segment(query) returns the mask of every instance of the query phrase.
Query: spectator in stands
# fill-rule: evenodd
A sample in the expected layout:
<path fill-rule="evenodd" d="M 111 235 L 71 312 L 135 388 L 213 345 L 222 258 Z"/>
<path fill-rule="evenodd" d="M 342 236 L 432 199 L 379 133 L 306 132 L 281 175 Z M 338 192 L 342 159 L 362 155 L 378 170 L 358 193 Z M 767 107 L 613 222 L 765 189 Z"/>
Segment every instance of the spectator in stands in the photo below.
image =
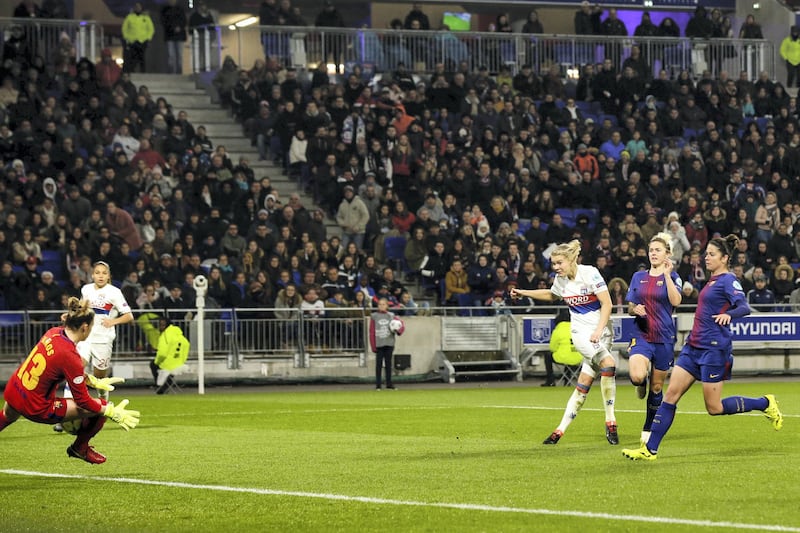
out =
<path fill-rule="evenodd" d="M 345 28 L 344 20 L 331 0 L 325 0 L 323 6 L 323 11 L 318 14 L 315 23 L 315 27 L 330 28 Z M 325 39 L 325 50 L 328 55 L 332 57 L 337 74 L 344 70 L 341 62 L 344 49 L 344 36 L 333 34 L 326 34 Z"/>
<path fill-rule="evenodd" d="M 187 18 L 186 13 L 182 6 L 177 6 L 177 0 L 168 0 L 166 5 L 161 8 L 161 21 L 163 29 L 165 43 L 167 48 L 167 64 L 169 73 L 179 74 L 183 74 L 183 44 L 186 40 Z"/>
<path fill-rule="evenodd" d="M 601 8 L 596 4 L 591 8 L 589 1 L 585 0 L 581 2 L 580 10 L 575 13 L 574 20 L 574 31 L 576 35 L 596 35 L 600 34 L 600 19 L 602 12 Z"/>
<path fill-rule="evenodd" d="M 705 39 L 711 38 L 714 32 L 714 26 L 711 20 L 707 16 L 706 8 L 702 6 L 697 6 L 695 9 L 694 15 L 687 24 L 685 32 L 686 37 L 692 38 Z"/>
<path fill-rule="evenodd" d="M 40 14 L 41 18 L 58 19 L 71 19 L 70 11 L 67 6 L 64 0 L 44 0 L 41 5 Z"/>
<path fill-rule="evenodd" d="M 739 39 L 763 39 L 763 33 L 760 25 L 756 23 L 754 16 L 752 14 L 748 14 L 739 32 Z"/>
<path fill-rule="evenodd" d="M 768 288 L 768 280 L 766 275 L 760 274 L 754 277 L 755 288 L 747 292 L 747 302 L 755 312 L 769 312 L 773 310 L 772 307 L 776 302 L 775 294 L 772 290 Z"/>
<path fill-rule="evenodd" d="M 471 289 L 468 283 L 468 275 L 464 269 L 462 260 L 459 258 L 454 258 L 451 263 L 449 271 L 445 274 L 445 287 L 444 298 L 441 304 L 449 306 L 461 305 L 462 298 L 467 298 L 471 300 L 469 296 Z"/>
<path fill-rule="evenodd" d="M 110 94 L 120 77 L 122 70 L 113 58 L 111 49 L 105 47 L 101 52 L 101 61 L 95 67 L 95 73 L 99 88 Z"/>
<path fill-rule="evenodd" d="M 138 66 L 142 72 L 146 72 L 145 61 L 145 55 L 148 44 L 152 40 L 154 33 L 154 28 L 152 20 L 147 12 L 144 11 L 141 2 L 136 2 L 131 12 L 125 17 L 122 27 L 122 35 L 125 42 L 124 59 L 123 69 L 127 72 L 134 72 Z"/>
<path fill-rule="evenodd" d="M 795 284 L 794 273 L 791 266 L 785 264 L 776 266 L 774 273 L 774 276 L 771 283 L 775 298 L 777 303 L 788 303 Z M 783 311 L 788 311 L 789 309 L 783 307 L 779 309 Z"/>
<path fill-rule="evenodd" d="M 336 216 L 337 223 L 342 229 L 342 244 L 346 247 L 349 242 L 354 242 L 359 250 L 363 248 L 366 229 L 370 216 L 368 209 L 360 197 L 356 195 L 354 189 L 351 185 L 346 185 L 343 190 L 343 198 L 338 208 Z"/>
<path fill-rule="evenodd" d="M 142 239 L 130 214 L 123 209 L 117 207 L 115 202 L 111 201 L 106 206 L 106 212 L 105 223 L 113 236 L 120 239 L 128 245 L 131 251 L 138 251 L 143 244 Z"/>
<path fill-rule="evenodd" d="M 414 3 L 411 10 L 406 16 L 403 26 L 406 30 L 414 29 L 413 21 L 417 21 L 419 23 L 416 29 L 425 30 L 430 30 L 431 28 L 428 16 L 423 12 L 420 4 Z"/>

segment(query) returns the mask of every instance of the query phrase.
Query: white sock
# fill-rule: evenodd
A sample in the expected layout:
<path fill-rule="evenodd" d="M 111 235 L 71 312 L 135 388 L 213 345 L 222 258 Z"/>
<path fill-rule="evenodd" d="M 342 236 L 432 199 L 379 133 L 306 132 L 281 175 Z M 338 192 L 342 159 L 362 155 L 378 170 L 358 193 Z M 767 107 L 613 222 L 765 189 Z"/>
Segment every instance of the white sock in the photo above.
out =
<path fill-rule="evenodd" d="M 73 398 L 73 396 L 70 388 L 68 382 L 66 385 L 65 383 L 64 393 L 63 397 L 66 398 Z"/>
<path fill-rule="evenodd" d="M 577 389 L 574 389 L 566 407 L 562 420 L 557 429 L 564 433 L 574 418 L 576 417 L 585 401 L 588 394 L 582 392 Z"/>
<path fill-rule="evenodd" d="M 614 405 L 615 403 L 616 389 L 615 376 L 601 376 L 601 391 L 604 405 L 606 422 L 616 422 Z"/>

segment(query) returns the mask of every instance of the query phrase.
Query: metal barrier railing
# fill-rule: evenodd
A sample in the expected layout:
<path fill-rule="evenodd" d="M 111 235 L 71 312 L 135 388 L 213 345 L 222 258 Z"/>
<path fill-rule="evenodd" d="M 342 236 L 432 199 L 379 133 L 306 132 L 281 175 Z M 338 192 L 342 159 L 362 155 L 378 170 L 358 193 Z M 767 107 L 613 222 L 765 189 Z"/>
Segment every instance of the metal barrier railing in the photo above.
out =
<path fill-rule="evenodd" d="M 663 68 L 673 75 L 684 69 L 698 77 L 707 68 L 715 78 L 723 70 L 737 74 L 744 69 L 750 79 L 755 79 L 760 71 L 775 72 L 775 44 L 766 40 L 719 39 L 701 40 L 684 38 L 511 34 L 507 33 L 324 28 L 304 27 L 217 27 L 224 52 L 232 56 L 240 67 L 249 68 L 257 58 L 271 57 L 286 66 L 305 69 L 323 62 L 337 65 L 360 64 L 366 72 L 393 70 L 400 61 L 406 64 L 411 72 L 430 73 L 438 62 L 451 72 L 464 60 L 472 71 L 484 65 L 493 73 L 506 66 L 514 73 L 522 63 L 530 63 L 536 71 L 542 72 L 555 63 L 565 72 L 588 63 L 601 63 L 609 57 L 618 68 L 630 55 L 633 45 L 639 46 L 643 57 L 652 68 L 654 77 Z"/>
<path fill-rule="evenodd" d="M 365 365 L 365 354 L 368 350 L 368 318 L 363 310 L 355 308 L 326 308 L 326 315 L 319 317 L 306 316 L 300 310 L 260 309 L 206 309 L 204 325 L 204 352 L 206 358 L 228 358 L 228 368 L 236 368 L 249 358 L 257 359 L 270 358 L 294 360 L 295 367 L 308 367 L 314 358 L 358 358 L 361 365 Z M 22 360 L 43 334 L 50 328 L 59 324 L 59 313 L 48 311 L 0 311 L 0 360 Z M 137 320 L 128 325 L 118 326 L 114 352 L 119 359 L 151 358 L 155 353 L 142 326 L 142 316 L 149 312 L 136 310 Z M 438 307 L 419 309 L 418 314 L 441 316 L 482 317 L 507 314 L 552 317 L 559 308 L 552 306 L 530 307 Z M 195 355 L 199 325 L 194 318 L 195 309 L 169 310 L 174 323 L 183 329 L 192 344 L 191 354 Z M 759 306 L 753 314 L 776 313 L 788 316 L 797 314 L 792 305 L 781 303 L 769 306 Z M 157 322 L 158 311 L 152 311 L 151 321 Z M 623 309 L 615 309 L 619 316 L 625 316 Z M 278 318 L 282 312 L 291 314 L 284 318 Z M 679 309 L 679 313 L 692 311 Z"/>
<path fill-rule="evenodd" d="M 95 62 L 99 55 L 99 50 L 102 45 L 104 36 L 102 25 L 95 21 L 73 20 L 69 19 L 17 18 L 0 17 L 0 56 L 6 57 L 6 47 L 13 46 L 16 54 L 18 50 L 27 55 L 28 62 L 38 56 L 44 59 L 46 64 L 54 64 L 63 37 L 67 36 L 75 50 L 75 60 L 85 57 Z"/>
<path fill-rule="evenodd" d="M 367 339 L 366 335 L 367 321 L 363 312 L 357 309 L 327 309 L 325 316 L 317 317 L 306 316 L 298 310 L 292 312 L 292 318 L 275 318 L 275 309 L 206 309 L 204 327 L 204 353 L 206 358 L 228 358 L 228 368 L 236 368 L 248 357 L 296 359 L 296 366 L 308 366 L 309 357 L 357 357 L 363 360 Z M 22 360 L 48 329 L 60 324 L 59 313 L 44 311 L 24 311 L 0 311 L 0 360 Z M 152 357 L 155 353 L 143 328 L 143 320 L 150 318 L 151 325 L 157 325 L 158 312 L 137 311 L 134 323 L 116 327 L 117 336 L 114 347 L 115 356 L 122 358 Z M 194 318 L 195 309 L 169 310 L 174 323 L 181 328 L 192 343 L 192 354 L 196 353 L 198 323 Z"/>

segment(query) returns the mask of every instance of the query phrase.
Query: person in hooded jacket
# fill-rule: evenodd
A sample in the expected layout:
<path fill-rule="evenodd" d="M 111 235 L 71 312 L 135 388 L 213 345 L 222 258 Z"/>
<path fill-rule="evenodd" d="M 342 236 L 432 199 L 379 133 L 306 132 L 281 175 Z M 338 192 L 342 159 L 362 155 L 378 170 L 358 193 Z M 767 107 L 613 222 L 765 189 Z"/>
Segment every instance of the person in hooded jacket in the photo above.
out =
<path fill-rule="evenodd" d="M 786 61 L 787 78 L 786 87 L 790 88 L 794 82 L 796 87 L 800 88 L 800 27 L 795 25 L 791 27 L 790 34 L 782 42 L 780 48 L 780 55 Z"/>

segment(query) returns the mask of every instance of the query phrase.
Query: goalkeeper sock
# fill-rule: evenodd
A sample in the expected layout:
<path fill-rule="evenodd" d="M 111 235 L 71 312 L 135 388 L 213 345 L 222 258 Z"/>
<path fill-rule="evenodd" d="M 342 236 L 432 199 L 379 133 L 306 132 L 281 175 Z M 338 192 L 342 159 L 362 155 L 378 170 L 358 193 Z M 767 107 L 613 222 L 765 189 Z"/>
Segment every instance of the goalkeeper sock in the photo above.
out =
<path fill-rule="evenodd" d="M 73 396 L 70 388 L 68 383 L 66 383 L 64 389 L 64 398 L 73 398 Z"/>
<path fill-rule="evenodd" d="M 670 428 L 674 420 L 677 405 L 663 401 L 659 407 L 652 423 L 651 434 L 646 446 L 651 453 L 657 453 L 660 443 Z"/>
<path fill-rule="evenodd" d="M 570 397 L 560 424 L 556 429 L 564 433 L 572 421 L 578 414 L 586 399 L 590 387 L 578 384 Z"/>
<path fill-rule="evenodd" d="M 1 408 L 0 411 L 0 432 L 12 423 L 6 418 L 4 411 Z"/>
<path fill-rule="evenodd" d="M 606 422 L 615 422 L 615 397 L 616 393 L 615 372 L 615 367 L 604 367 L 600 370 L 601 374 L 601 391 L 605 412 L 605 418 Z"/>
<path fill-rule="evenodd" d="M 81 427 L 78 431 L 73 447 L 78 450 L 84 453 L 89 442 L 103 427 L 107 419 L 104 415 L 100 415 L 98 416 L 84 419 L 82 423 Z"/>
<path fill-rule="evenodd" d="M 650 431 L 652 426 L 653 420 L 660 405 L 661 405 L 663 398 L 663 392 L 654 393 L 651 389 L 648 395 L 647 400 L 646 417 L 643 428 L 643 431 Z"/>
<path fill-rule="evenodd" d="M 767 399 L 763 397 L 759 398 L 750 398 L 739 396 L 733 396 L 722 399 L 723 412 L 722 414 L 728 415 L 753 411 L 754 410 L 764 411 L 768 405 Z"/>

